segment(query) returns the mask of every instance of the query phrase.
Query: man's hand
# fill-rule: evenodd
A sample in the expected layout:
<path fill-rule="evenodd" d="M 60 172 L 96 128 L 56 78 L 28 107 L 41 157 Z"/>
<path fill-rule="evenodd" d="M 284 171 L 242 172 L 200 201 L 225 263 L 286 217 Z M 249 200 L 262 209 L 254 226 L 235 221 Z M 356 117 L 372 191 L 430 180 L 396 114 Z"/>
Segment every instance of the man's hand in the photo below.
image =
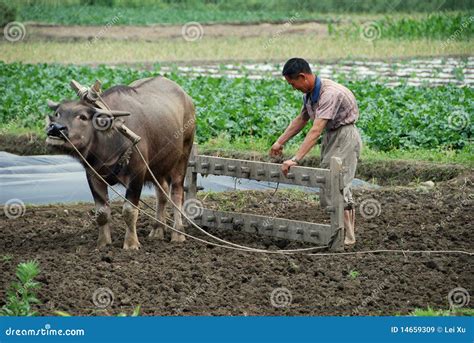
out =
<path fill-rule="evenodd" d="M 298 163 L 292 160 L 285 160 L 287 161 L 283 162 L 281 169 L 283 173 L 285 176 L 286 178 L 289 171 L 292 166 L 296 166 L 297 164 Z"/>
<path fill-rule="evenodd" d="M 281 156 L 282 154 L 283 149 L 283 145 L 277 142 L 275 142 L 272 146 L 270 152 L 270 156 L 273 157 Z"/>

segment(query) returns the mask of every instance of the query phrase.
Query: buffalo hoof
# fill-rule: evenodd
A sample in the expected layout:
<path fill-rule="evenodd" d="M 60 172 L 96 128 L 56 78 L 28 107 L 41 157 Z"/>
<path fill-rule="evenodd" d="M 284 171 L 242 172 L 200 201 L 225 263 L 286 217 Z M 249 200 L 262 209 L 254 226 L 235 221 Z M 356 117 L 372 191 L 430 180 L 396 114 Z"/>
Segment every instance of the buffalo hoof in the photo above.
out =
<path fill-rule="evenodd" d="M 152 229 L 148 237 L 150 238 L 162 240 L 164 239 L 164 232 L 163 228 L 155 228 L 157 229 Z"/>
<path fill-rule="evenodd" d="M 171 242 L 180 243 L 184 242 L 186 238 L 183 234 L 179 234 L 175 232 L 172 232 L 171 238 Z"/>
<path fill-rule="evenodd" d="M 125 240 L 124 242 L 123 249 L 126 250 L 139 250 L 141 246 L 141 244 L 137 241 L 129 240 Z"/>
<path fill-rule="evenodd" d="M 105 238 L 100 238 L 98 239 L 97 248 L 100 249 L 107 247 L 109 244 L 110 246 L 112 242 L 109 236 L 108 238 L 107 238 L 103 237 Z"/>

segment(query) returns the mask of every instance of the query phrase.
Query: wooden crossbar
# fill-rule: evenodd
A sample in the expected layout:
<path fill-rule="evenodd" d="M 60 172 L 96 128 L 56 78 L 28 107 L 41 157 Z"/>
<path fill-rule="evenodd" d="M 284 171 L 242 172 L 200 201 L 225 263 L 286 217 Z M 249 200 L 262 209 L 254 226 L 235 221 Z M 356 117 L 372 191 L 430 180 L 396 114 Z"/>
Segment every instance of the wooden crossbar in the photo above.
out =
<path fill-rule="evenodd" d="M 344 247 L 343 198 L 343 180 L 344 172 L 341 159 L 336 157 L 331 158 L 330 169 L 302 167 L 292 167 L 287 178 L 282 173 L 280 164 L 243 160 L 201 155 L 197 154 L 197 145 L 194 146 L 188 165 L 185 185 L 186 195 L 186 200 L 195 199 L 198 190 L 197 183 L 197 174 L 208 175 L 221 175 L 263 181 L 270 181 L 303 186 L 319 188 L 320 197 L 326 200 L 320 202 L 330 214 L 331 224 L 314 223 L 278 218 L 274 216 L 264 216 L 232 212 L 218 211 L 199 207 L 199 216 L 193 220 L 200 226 L 229 230 L 239 230 L 245 232 L 262 234 L 279 238 L 306 242 L 318 245 L 329 245 L 331 250 L 342 251 Z"/>

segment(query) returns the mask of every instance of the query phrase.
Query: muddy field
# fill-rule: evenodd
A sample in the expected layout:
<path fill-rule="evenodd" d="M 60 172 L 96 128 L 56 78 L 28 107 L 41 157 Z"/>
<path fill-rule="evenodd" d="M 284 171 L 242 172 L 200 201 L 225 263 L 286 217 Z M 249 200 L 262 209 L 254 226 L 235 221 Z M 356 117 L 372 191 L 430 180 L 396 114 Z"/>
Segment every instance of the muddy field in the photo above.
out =
<path fill-rule="evenodd" d="M 0 218 L 0 245 L 2 249 L 0 292 L 0 301 L 4 301 L 6 288 L 14 279 L 14 268 L 20 262 L 35 258 L 41 266 L 39 299 L 44 303 L 39 307 L 41 315 L 49 315 L 60 309 L 74 315 L 111 315 L 123 312 L 130 313 L 136 305 L 142 305 L 142 315 L 381 315 L 408 314 L 416 308 L 448 309 L 447 294 L 455 287 L 464 287 L 473 295 L 473 256 L 461 254 L 362 254 L 331 256 L 284 256 L 241 252 L 214 247 L 190 240 L 181 245 L 147 238 L 153 224 L 143 214 L 139 219 L 139 235 L 143 248 L 137 252 L 121 250 L 125 227 L 120 217 L 120 203 L 113 204 L 113 246 L 101 251 L 95 249 L 97 231 L 91 221 L 93 204 L 27 207 L 23 216 L 15 219 Z M 383 187 L 375 190 L 359 190 L 354 194 L 359 205 L 368 199 L 381 205 L 377 216 L 364 218 L 357 208 L 358 243 L 346 251 L 355 252 L 377 249 L 432 250 L 472 250 L 474 235 L 472 222 L 474 177 L 472 172 L 437 184 L 433 189 L 420 186 Z M 329 217 L 319 209 L 316 196 L 277 191 L 274 195 L 270 192 L 240 192 L 201 194 L 205 206 L 309 221 L 326 222 Z M 232 242 L 265 249 L 298 248 L 304 245 L 272 240 L 255 235 L 218 231 L 212 232 Z M 104 310 L 94 304 L 93 297 L 102 288 L 109 288 L 114 302 Z"/>

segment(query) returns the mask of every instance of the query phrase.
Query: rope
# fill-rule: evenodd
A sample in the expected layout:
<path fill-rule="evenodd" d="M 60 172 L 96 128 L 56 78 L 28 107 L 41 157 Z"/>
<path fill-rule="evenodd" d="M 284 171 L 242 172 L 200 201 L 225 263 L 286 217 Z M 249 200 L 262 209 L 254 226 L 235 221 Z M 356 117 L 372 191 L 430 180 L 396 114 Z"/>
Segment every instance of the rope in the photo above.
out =
<path fill-rule="evenodd" d="M 140 209 L 117 191 L 109 184 L 95 170 L 80 152 L 72 143 L 65 134 L 61 132 L 65 138 L 71 145 L 85 163 L 99 179 L 112 189 L 113 192 L 130 204 L 130 205 L 150 218 L 170 229 L 184 235 L 201 243 L 212 245 L 214 246 L 232 250 L 251 252 L 259 252 L 273 254 L 291 255 L 295 252 L 285 252 L 284 250 L 276 251 L 272 251 L 257 249 L 251 249 L 253 250 L 239 248 L 231 246 L 223 245 L 208 241 L 191 235 L 185 232 L 180 231 L 162 222 L 155 217 Z M 316 253 L 318 254 L 303 253 L 300 255 L 311 256 L 334 256 L 367 254 L 382 253 L 404 253 L 402 254 L 411 253 L 413 254 L 418 253 L 449 254 L 462 254 L 470 256 L 474 255 L 474 253 L 461 250 L 398 250 L 378 249 L 380 250 L 372 250 L 352 252 L 330 253 Z M 317 247 L 320 248 L 327 248 L 328 246 Z"/>
<path fill-rule="evenodd" d="M 219 244 L 202 239 L 189 234 L 183 231 L 178 230 L 165 223 L 161 221 L 155 217 L 142 210 L 137 206 L 131 202 L 127 199 L 114 188 L 95 170 L 85 158 L 80 151 L 76 148 L 65 134 L 61 132 L 67 141 L 71 144 L 73 148 L 78 154 L 85 163 L 99 179 L 103 182 L 116 194 L 125 201 L 127 202 L 134 208 L 148 217 L 157 222 L 174 231 L 205 244 L 214 245 L 212 246 L 241 251 L 246 251 L 259 252 L 273 254 L 292 254 L 295 252 L 287 251 L 272 251 L 260 249 L 248 248 L 242 248 L 224 245 Z M 319 249 L 327 248 L 327 246 L 316 247 Z M 206 230 L 200 229 L 204 232 Z"/>
<path fill-rule="evenodd" d="M 252 251 L 257 252 L 266 251 L 268 250 L 257 249 L 229 242 L 211 234 L 206 231 L 199 226 L 180 209 L 172 200 L 167 194 L 166 197 L 171 203 L 179 212 L 182 215 L 188 220 L 191 225 L 206 235 L 222 243 L 228 244 L 235 247 Z M 151 176 L 162 192 L 164 191 L 151 170 L 143 155 L 136 145 L 135 147 L 138 153 L 145 164 L 146 167 Z M 329 246 L 321 246 L 315 247 L 300 249 L 286 250 L 279 250 L 280 253 L 287 252 L 291 252 L 291 253 L 295 252 L 306 251 L 310 250 L 327 248 Z"/>
<path fill-rule="evenodd" d="M 90 164 L 64 133 L 60 131 L 63 136 L 71 145 L 86 164 L 94 173 L 97 177 L 116 193 L 120 197 L 130 204 L 134 208 L 167 228 L 184 235 L 199 242 L 228 249 L 251 252 L 258 252 L 272 254 L 294 254 L 300 252 L 318 249 L 324 249 L 329 247 L 328 245 L 301 249 L 293 249 L 273 251 L 253 248 L 226 241 L 207 232 L 192 221 L 172 200 L 162 187 L 151 170 L 143 155 L 137 145 L 134 146 L 144 163 L 148 171 L 156 184 L 171 203 L 189 222 L 193 226 L 206 235 L 218 241 L 229 245 L 218 244 L 191 235 L 183 231 L 178 230 L 173 227 L 142 210 L 123 196 L 110 185 Z M 303 255 L 314 256 L 327 256 L 350 255 L 388 252 L 395 253 L 456 253 L 461 254 L 474 255 L 474 253 L 459 250 L 451 251 L 447 250 L 433 251 L 424 251 L 418 250 L 414 251 L 406 250 L 390 250 L 382 249 L 378 250 L 352 252 L 330 253 L 322 253 L 314 254 L 306 253 Z M 105 107 L 110 111 L 109 107 L 98 93 L 98 97 Z M 149 205 L 145 203 L 149 208 Z"/>

